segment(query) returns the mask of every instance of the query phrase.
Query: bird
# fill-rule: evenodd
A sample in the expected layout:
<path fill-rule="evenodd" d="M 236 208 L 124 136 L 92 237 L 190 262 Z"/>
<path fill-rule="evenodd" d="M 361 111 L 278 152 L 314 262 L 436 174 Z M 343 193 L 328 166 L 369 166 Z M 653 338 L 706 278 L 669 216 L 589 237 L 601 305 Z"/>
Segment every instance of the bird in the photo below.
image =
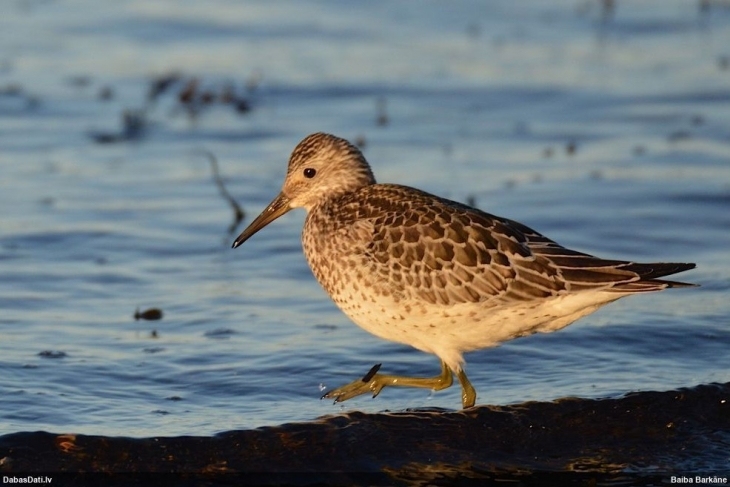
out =
<path fill-rule="evenodd" d="M 291 153 L 282 190 L 232 243 L 235 249 L 264 227 L 294 208 L 305 208 L 306 215 L 301 238 L 304 255 L 316 279 L 336 304 L 354 323 L 379 338 L 404 344 L 439 357 L 442 372 L 434 377 L 410 377 L 379 373 L 380 363 L 362 377 L 322 395 L 337 403 L 366 393 L 376 397 L 386 385 L 442 390 L 452 385 L 455 375 L 461 387 L 462 408 L 474 407 L 477 395 L 466 374 L 463 354 L 527 335 L 557 331 L 609 303 L 630 295 L 695 285 L 660 278 L 694 268 L 694 263 L 644 263 L 604 259 L 566 248 L 521 223 L 403 185 L 377 183 L 363 152 L 345 139 L 321 132 L 306 136 Z"/>

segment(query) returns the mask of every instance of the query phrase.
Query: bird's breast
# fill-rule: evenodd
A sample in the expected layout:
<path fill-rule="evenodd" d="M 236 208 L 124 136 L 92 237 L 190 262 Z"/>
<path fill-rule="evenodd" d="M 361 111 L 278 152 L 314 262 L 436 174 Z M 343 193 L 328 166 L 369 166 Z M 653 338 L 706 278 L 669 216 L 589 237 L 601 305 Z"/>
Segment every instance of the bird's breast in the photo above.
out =
<path fill-rule="evenodd" d="M 334 221 L 331 215 L 326 212 L 315 209 L 309 212 L 303 228 L 302 237 L 302 244 L 305 257 L 315 277 L 325 290 L 335 301 L 345 288 L 362 275 L 362 260 L 354 249 L 356 243 L 342 222 Z"/>

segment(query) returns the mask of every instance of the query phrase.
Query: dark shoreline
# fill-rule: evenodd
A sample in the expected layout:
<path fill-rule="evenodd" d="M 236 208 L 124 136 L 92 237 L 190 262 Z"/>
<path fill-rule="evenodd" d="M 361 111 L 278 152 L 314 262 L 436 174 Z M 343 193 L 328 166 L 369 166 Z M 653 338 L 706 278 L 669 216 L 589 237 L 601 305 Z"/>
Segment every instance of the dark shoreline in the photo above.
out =
<path fill-rule="evenodd" d="M 567 485 L 599 482 L 638 486 L 632 482 L 670 484 L 670 476 L 730 476 L 730 383 L 705 385 L 673 391 L 633 393 L 620 398 L 595 400 L 568 398 L 552 402 L 532 402 L 507 406 L 481 406 L 465 411 L 420 410 L 367 414 L 356 411 L 301 423 L 226 432 L 207 437 L 157 437 L 143 438 L 109 437 L 38 432 L 21 432 L 0 436 L 0 475 L 20 477 L 46 475 L 72 480 L 74 485 L 84 485 L 85 479 L 92 483 L 139 484 L 173 475 L 177 484 L 202 482 L 208 485 L 249 483 L 323 485 L 365 483 L 373 485 L 445 485 L 510 480 L 519 485 L 537 485 L 554 480 Z"/>

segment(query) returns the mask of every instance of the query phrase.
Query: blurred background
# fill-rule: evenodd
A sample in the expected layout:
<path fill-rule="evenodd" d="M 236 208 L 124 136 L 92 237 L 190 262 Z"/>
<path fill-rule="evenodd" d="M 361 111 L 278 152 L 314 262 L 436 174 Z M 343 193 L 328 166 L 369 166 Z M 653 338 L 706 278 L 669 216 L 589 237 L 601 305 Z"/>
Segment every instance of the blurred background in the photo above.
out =
<path fill-rule="evenodd" d="M 327 130 L 361 145 L 379 181 L 411 185 L 525 223 L 568 247 L 609 258 L 698 263 L 698 269 L 677 277 L 702 286 L 621 300 L 555 334 L 533 336 L 467 355 L 467 370 L 483 404 L 506 404 L 566 397 L 616 397 L 633 391 L 662 390 L 730 380 L 730 259 L 730 2 L 722 0 L 525 0 L 389 2 L 319 1 L 180 1 L 6 0 L 0 12 L 0 434 L 34 430 L 129 436 L 204 434 L 312 419 L 353 409 L 376 411 L 427 407 L 460 408 L 459 388 L 436 392 L 388 388 L 377 398 L 361 397 L 336 406 L 318 399 L 324 391 L 360 377 L 379 361 L 387 374 L 435 375 L 437 358 L 368 335 L 348 320 L 317 285 L 303 258 L 299 238 L 305 212 L 292 212 L 234 251 L 229 246 L 240 228 L 222 186 L 242 205 L 247 224 L 280 189 L 291 149 L 308 133 Z"/>

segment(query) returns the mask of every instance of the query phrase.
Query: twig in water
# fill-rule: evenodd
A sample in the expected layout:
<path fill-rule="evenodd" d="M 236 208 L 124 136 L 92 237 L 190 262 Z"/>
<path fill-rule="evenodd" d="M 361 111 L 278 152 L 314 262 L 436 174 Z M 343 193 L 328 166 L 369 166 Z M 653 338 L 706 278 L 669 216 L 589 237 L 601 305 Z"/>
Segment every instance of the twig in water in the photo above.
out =
<path fill-rule="evenodd" d="M 224 199 L 230 204 L 234 212 L 234 219 L 228 229 L 228 234 L 233 234 L 238 226 L 245 217 L 245 212 L 237 202 L 230 194 L 225 187 L 224 183 L 220 175 L 216 157 L 209 151 L 201 149 L 197 151 L 208 158 L 211 164 L 214 181 Z"/>

